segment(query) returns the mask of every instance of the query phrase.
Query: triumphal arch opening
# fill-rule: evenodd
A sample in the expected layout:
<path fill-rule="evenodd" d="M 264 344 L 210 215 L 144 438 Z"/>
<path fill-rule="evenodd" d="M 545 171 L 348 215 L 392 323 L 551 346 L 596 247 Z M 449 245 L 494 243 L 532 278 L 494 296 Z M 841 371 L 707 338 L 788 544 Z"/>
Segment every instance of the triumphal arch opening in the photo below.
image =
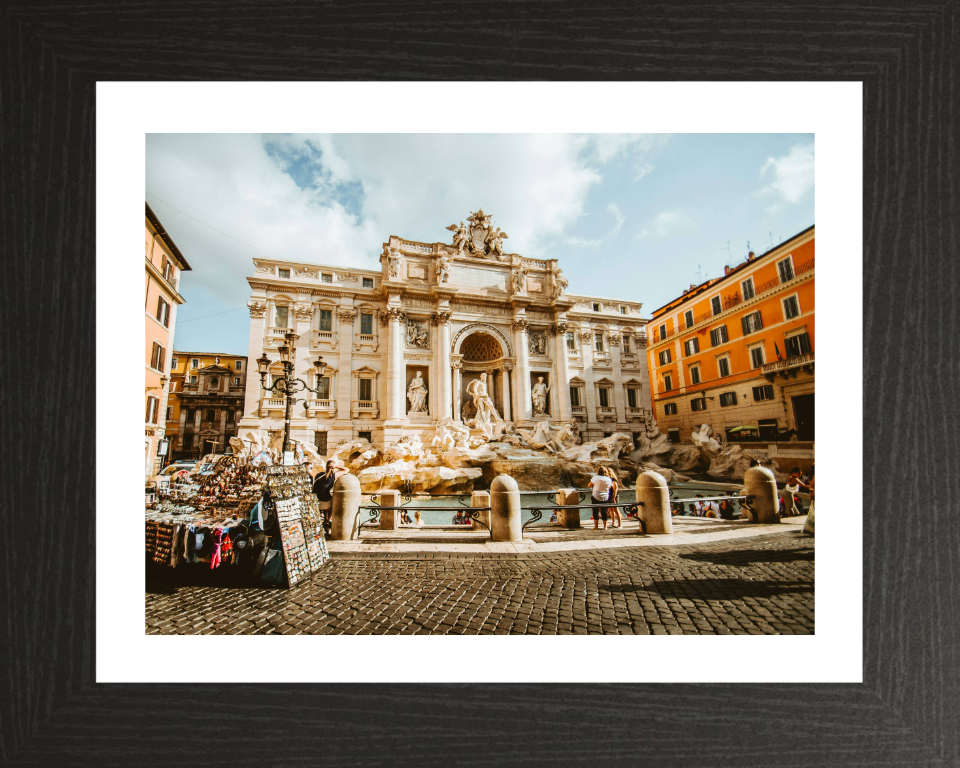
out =
<path fill-rule="evenodd" d="M 295 374 L 317 390 L 293 411 L 290 435 L 324 454 L 339 444 L 363 437 L 382 448 L 418 434 L 425 443 L 444 425 L 482 431 L 493 439 L 507 430 L 536 428 L 539 423 L 574 424 L 584 440 L 597 440 L 614 432 L 639 433 L 650 410 L 640 275 L 611 275 L 611 282 L 622 286 L 622 299 L 574 295 L 557 259 L 535 259 L 509 252 L 508 237 L 482 208 L 448 227 L 446 242 L 423 243 L 392 236 L 383 245 L 380 271 L 325 266 L 304 261 L 255 259 L 251 276 L 249 361 L 264 355 L 277 362 L 279 347 L 294 333 Z M 283 428 L 285 403 L 261 387 L 258 375 L 247 376 L 244 417 L 239 428 L 272 432 Z M 312 364 L 321 355 L 327 367 L 317 378 Z"/>

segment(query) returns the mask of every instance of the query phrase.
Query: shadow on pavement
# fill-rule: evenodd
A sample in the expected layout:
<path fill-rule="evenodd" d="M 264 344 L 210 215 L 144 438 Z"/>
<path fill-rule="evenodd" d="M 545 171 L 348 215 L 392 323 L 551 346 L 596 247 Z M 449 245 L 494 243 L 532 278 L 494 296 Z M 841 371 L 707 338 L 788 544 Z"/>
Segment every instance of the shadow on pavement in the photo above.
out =
<path fill-rule="evenodd" d="M 753 563 L 792 562 L 813 562 L 815 558 L 815 549 L 800 549 L 798 550 L 737 550 L 719 553 L 707 552 L 700 552 L 684 553 L 678 556 L 683 559 L 723 565 L 744 565 Z"/>
<path fill-rule="evenodd" d="M 619 592 L 625 594 L 644 592 L 657 594 L 664 598 L 690 599 L 692 595 L 698 599 L 725 600 L 748 597 L 759 598 L 768 598 L 783 594 L 812 592 L 814 588 L 814 581 L 798 580 L 776 581 L 768 580 L 760 581 L 732 578 L 713 578 L 709 579 L 692 579 L 668 581 L 654 581 L 649 585 L 614 585 L 600 586 L 599 591 L 613 593 Z M 696 594 L 699 590 L 703 594 Z"/>

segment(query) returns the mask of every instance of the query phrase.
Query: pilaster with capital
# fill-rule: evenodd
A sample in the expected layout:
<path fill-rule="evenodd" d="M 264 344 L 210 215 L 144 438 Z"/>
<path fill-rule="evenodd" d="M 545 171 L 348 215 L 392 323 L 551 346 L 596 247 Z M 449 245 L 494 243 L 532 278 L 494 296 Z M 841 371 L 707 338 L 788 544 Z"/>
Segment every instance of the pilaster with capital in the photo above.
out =
<path fill-rule="evenodd" d="M 566 344 L 567 322 L 559 322 L 550 327 L 555 346 L 554 354 L 557 376 L 554 388 L 559 407 L 559 418 L 563 421 L 569 421 L 572 417 L 572 407 L 570 399 L 570 390 L 569 383 L 570 379 L 568 355 Z"/>
<path fill-rule="evenodd" d="M 530 371 L 528 337 L 529 323 L 524 317 L 514 319 L 513 324 L 517 354 L 517 378 L 514 389 L 516 400 L 515 416 L 517 421 L 529 421 L 532 417 L 532 402 L 530 380 Z"/>
<path fill-rule="evenodd" d="M 405 322 L 405 313 L 397 307 L 392 307 L 381 314 L 381 319 L 385 314 L 388 328 L 387 412 L 387 418 L 395 420 L 402 419 L 405 414 L 404 402 L 406 377 L 403 368 L 403 338 L 402 327 Z"/>
<path fill-rule="evenodd" d="M 437 350 L 435 357 L 437 363 L 434 367 L 436 371 L 435 382 L 437 389 L 439 406 L 437 412 L 442 417 L 450 416 L 452 412 L 452 403 L 450 363 L 450 333 L 451 329 L 450 320 L 451 313 L 447 311 L 440 311 L 434 314 L 432 320 L 438 331 L 434 336 L 436 340 Z"/>
<path fill-rule="evenodd" d="M 459 421 L 461 417 L 462 379 L 462 355 L 450 355 L 450 366 L 452 371 L 453 417 L 454 420 Z"/>
<path fill-rule="evenodd" d="M 354 308 L 341 306 L 337 311 L 339 338 L 339 360 L 338 369 L 340 373 L 337 377 L 337 420 L 342 423 L 347 422 L 352 423 L 352 409 L 354 378 L 351 374 L 353 367 L 352 363 L 354 324 L 357 312 Z"/>
<path fill-rule="evenodd" d="M 622 423 L 626 421 L 625 402 L 625 392 L 623 387 L 621 333 L 616 330 L 610 330 L 607 335 L 611 356 L 611 364 L 613 372 L 614 386 L 614 404 L 617 422 Z"/>

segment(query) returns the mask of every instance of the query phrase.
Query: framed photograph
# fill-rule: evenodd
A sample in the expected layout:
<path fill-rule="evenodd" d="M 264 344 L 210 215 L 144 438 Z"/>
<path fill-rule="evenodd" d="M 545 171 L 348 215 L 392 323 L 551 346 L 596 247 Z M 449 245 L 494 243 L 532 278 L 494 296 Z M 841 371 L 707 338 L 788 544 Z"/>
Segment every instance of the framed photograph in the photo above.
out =
<path fill-rule="evenodd" d="M 13 341 L 14 356 L 62 339 L 59 353 L 36 358 L 62 425 L 40 457 L 14 462 L 13 548 L 4 758 L 12 764 L 144 760 L 162 750 L 168 763 L 257 753 L 269 761 L 595 762 L 676 764 L 949 765 L 958 754 L 956 678 L 949 657 L 957 579 L 950 539 L 935 522 L 949 511 L 947 402 L 936 386 L 910 398 L 905 358 L 952 363 L 928 316 L 953 305 L 948 274 L 957 241 L 947 214 L 958 187 L 950 93 L 956 39 L 953 6 L 831 9 L 829 23 L 791 9 L 660 12 L 641 20 L 599 10 L 604 51 L 592 50 L 581 29 L 546 23 L 565 55 L 501 46 L 503 29 L 535 32 L 531 9 L 489 9 L 477 34 L 497 39 L 472 66 L 440 47 L 361 36 L 342 8 L 323 8 L 296 21 L 317 47 L 298 49 L 199 21 L 190 45 L 162 32 L 173 11 L 161 8 L 133 50 L 124 19 L 105 8 L 66 18 L 27 6 L 6 9 L 4 98 L 18 141 L 7 143 L 5 225 L 19 265 L 8 307 L 50 309 Z M 292 526 L 284 487 L 241 505 L 268 465 L 309 502 L 309 535 L 269 557 L 270 524 Z M 149 568 L 187 562 L 175 578 L 141 578 L 139 474 L 144 474 L 156 514 L 203 514 L 184 526 L 147 518 Z M 145 201 L 145 401 L 121 372 L 139 364 L 138 263 L 131 258 Z M 250 573 L 273 574 L 274 584 L 216 582 L 260 530 L 264 537 Z M 30 455 L 45 415 L 28 404 L 7 421 Z M 821 528 L 813 531 L 809 492 L 820 452 Z M 575 731 L 554 722 L 581 717 L 589 706 L 613 715 Z M 239 8 L 232 22 L 256 30 L 279 22 Z M 144 454 L 131 449 L 134 409 L 145 409 Z M 314 484 L 327 473 L 334 479 L 329 510 Z M 357 55 L 331 58 L 333 29 Z M 452 32 L 435 19 L 419 26 L 415 38 Z M 821 229 L 820 287 L 814 290 L 815 226 Z M 366 20 L 406 28 L 386 8 Z M 388 67 L 396 82 L 356 82 Z M 50 444 L 82 447 L 54 463 Z M 210 732 L 231 722 L 228 751 Z M 786 28 L 802 32 L 803 48 L 782 39 Z M 681 35 L 683 51 L 651 45 Z"/>

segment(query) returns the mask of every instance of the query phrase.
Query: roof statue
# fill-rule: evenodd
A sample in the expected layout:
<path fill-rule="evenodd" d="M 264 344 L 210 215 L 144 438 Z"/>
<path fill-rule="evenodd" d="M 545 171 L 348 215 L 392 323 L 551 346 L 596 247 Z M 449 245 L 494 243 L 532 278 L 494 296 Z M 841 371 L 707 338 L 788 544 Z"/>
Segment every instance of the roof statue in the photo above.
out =
<path fill-rule="evenodd" d="M 468 217 L 469 227 L 462 221 L 458 224 L 451 225 L 445 228 L 453 233 L 453 245 L 457 250 L 458 256 L 463 256 L 466 252 L 475 257 L 479 258 L 494 257 L 501 261 L 506 259 L 503 250 L 503 240 L 509 236 L 498 227 L 492 227 L 491 218 L 481 209 L 473 213 Z"/>

